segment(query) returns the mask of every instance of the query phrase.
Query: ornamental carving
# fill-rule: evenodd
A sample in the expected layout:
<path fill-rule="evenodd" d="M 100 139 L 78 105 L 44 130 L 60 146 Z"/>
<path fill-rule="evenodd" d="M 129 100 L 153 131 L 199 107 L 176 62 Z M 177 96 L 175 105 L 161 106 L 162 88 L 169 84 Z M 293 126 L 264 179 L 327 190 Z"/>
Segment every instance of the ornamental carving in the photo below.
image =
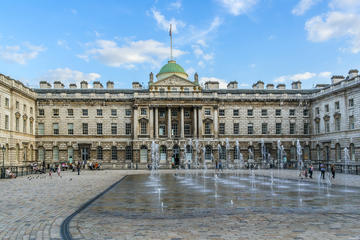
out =
<path fill-rule="evenodd" d="M 15 115 L 16 118 L 20 118 L 21 114 L 18 112 L 16 112 Z"/>

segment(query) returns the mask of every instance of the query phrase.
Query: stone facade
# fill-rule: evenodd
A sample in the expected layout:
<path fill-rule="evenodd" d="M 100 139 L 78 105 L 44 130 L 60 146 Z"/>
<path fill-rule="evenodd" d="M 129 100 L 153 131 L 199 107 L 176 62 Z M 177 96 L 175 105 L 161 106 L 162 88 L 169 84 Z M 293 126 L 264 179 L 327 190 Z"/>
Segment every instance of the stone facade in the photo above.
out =
<path fill-rule="evenodd" d="M 185 158 L 204 160 L 211 166 L 214 159 L 223 158 L 218 151 L 219 146 L 224 147 L 228 141 L 230 148 L 228 153 L 232 162 L 236 157 L 234 153 L 237 141 L 245 161 L 249 158 L 249 149 L 253 151 L 255 161 L 260 161 L 262 157 L 260 148 L 262 139 L 273 159 L 277 159 L 277 140 L 281 141 L 288 160 L 296 162 L 296 141 L 299 140 L 303 149 L 304 160 L 344 161 L 344 147 L 349 148 L 352 161 L 360 160 L 360 115 L 359 111 L 360 97 L 359 89 L 360 81 L 356 71 L 352 70 L 347 78 L 335 78 L 332 85 L 325 85 L 312 89 L 301 89 L 301 81 L 294 82 L 291 89 L 286 89 L 282 86 L 276 88 L 271 84 L 266 85 L 261 81 L 254 84 L 253 89 L 237 89 L 237 82 L 230 83 L 227 89 L 218 89 L 218 84 L 212 82 L 201 87 L 196 73 L 193 81 L 186 79 L 184 73 L 162 73 L 157 75 L 159 80 L 154 82 L 152 73 L 150 74 L 149 87 L 145 89 L 133 83 L 133 89 L 115 89 L 110 81 L 105 89 L 99 82 L 94 88 L 88 88 L 87 82 L 82 82 L 79 88 L 73 85 L 66 89 L 59 81 L 53 89 L 49 83 L 42 82 L 39 89 L 28 89 L 16 81 L 2 76 L 1 87 L 1 144 L 9 144 L 10 154 L 5 160 L 7 164 L 23 165 L 30 160 L 48 164 L 60 162 L 75 162 L 83 160 L 102 163 L 105 168 L 146 168 L 151 161 L 151 146 L 153 141 L 160 145 L 160 163 L 162 168 L 168 168 L 175 164 L 183 164 Z M 17 116 L 22 119 L 25 115 L 32 119 L 35 129 L 32 134 L 22 131 L 21 122 L 19 131 L 15 130 L 14 122 Z M 20 153 L 25 147 L 36 149 L 25 161 L 21 154 L 16 159 L 16 144 L 20 145 Z M 32 107 L 33 113 L 23 111 L 23 108 L 16 110 L 16 101 L 27 105 L 27 111 Z M 10 130 L 4 129 L 4 116 L 7 112 L 10 117 Z M 4 99 L 7 95 L 11 100 L 9 110 L 4 105 Z M 325 118 L 329 123 L 330 129 L 325 133 Z M 328 111 L 324 109 L 326 104 L 330 105 Z M 5 85 L 10 82 L 19 86 Z M 191 139 L 192 145 L 188 147 Z"/>

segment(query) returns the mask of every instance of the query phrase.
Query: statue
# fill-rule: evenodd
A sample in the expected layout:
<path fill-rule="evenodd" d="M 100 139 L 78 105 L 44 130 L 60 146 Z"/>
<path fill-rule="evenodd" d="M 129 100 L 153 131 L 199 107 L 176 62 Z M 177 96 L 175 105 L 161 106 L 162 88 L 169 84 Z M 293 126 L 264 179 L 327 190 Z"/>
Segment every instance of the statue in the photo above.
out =
<path fill-rule="evenodd" d="M 151 72 L 149 76 L 149 83 L 153 83 L 153 73 Z"/>

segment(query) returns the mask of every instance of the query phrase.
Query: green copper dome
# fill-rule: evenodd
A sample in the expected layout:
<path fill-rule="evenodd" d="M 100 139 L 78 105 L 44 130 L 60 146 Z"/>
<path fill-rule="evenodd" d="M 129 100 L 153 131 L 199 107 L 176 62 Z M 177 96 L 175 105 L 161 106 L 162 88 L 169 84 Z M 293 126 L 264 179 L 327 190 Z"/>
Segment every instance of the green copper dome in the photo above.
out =
<path fill-rule="evenodd" d="M 167 64 L 162 67 L 160 71 L 157 75 L 159 75 L 165 73 L 182 73 L 186 74 L 184 70 L 181 66 L 176 63 L 177 62 L 173 60 L 169 60 Z"/>

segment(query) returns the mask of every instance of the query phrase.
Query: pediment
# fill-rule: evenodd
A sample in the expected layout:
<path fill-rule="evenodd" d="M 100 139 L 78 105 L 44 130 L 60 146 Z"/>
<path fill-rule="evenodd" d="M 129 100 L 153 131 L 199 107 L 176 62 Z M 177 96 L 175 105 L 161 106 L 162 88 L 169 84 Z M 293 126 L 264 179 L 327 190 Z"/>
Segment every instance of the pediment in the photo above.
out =
<path fill-rule="evenodd" d="M 189 80 L 178 76 L 174 74 L 168 77 L 158 81 L 153 84 L 153 86 L 157 86 L 162 87 L 169 86 L 174 87 L 172 86 L 181 87 L 191 87 L 196 86 L 194 83 Z"/>

